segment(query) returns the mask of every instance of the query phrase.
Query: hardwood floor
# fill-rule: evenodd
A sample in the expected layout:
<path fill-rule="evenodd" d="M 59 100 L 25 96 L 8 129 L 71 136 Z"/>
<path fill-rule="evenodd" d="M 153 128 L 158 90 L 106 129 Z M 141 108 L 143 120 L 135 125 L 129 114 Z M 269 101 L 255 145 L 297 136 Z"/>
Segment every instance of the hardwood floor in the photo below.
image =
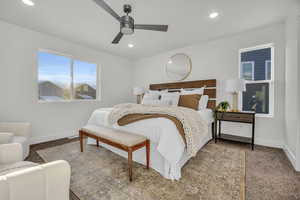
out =
<path fill-rule="evenodd" d="M 221 145 L 228 146 L 235 148 L 238 148 L 246 152 L 246 200 L 300 200 L 300 173 L 295 171 L 291 164 L 284 153 L 281 149 L 269 148 L 268 147 L 256 146 L 254 151 L 250 151 L 249 145 L 239 143 L 220 141 Z M 30 156 L 26 159 L 38 163 L 43 163 L 43 161 L 36 152 L 37 150 L 51 147 L 59 145 L 78 140 L 77 138 L 75 139 L 63 139 L 44 143 L 31 146 Z M 72 192 L 70 192 L 70 200 L 81 200 Z"/>

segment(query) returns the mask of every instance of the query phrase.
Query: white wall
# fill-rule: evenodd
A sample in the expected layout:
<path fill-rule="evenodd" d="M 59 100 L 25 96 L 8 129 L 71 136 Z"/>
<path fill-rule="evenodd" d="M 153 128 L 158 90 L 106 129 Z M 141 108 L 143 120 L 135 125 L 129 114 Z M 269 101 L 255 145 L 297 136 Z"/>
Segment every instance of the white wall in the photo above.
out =
<path fill-rule="evenodd" d="M 299 91 L 299 70 L 298 66 L 299 62 L 298 57 L 299 50 L 298 45 L 299 36 L 298 27 L 298 18 L 295 14 L 295 16 L 291 16 L 287 19 L 286 24 L 286 72 L 285 77 L 286 81 L 285 90 L 285 128 L 286 126 L 285 137 L 286 143 L 285 150 L 289 158 L 295 167 L 296 157 L 297 145 L 299 145 L 299 141 L 297 140 L 299 133 L 299 112 L 298 114 L 299 106 L 299 97 L 298 99 Z"/>
<path fill-rule="evenodd" d="M 298 127 L 298 137 L 296 137 L 297 144 L 296 145 L 296 170 L 299 171 L 300 171 L 300 127 Z M 299 7 L 298 16 L 298 77 L 300 77 L 300 45 L 300 9 Z M 300 100 L 300 90 L 299 92 L 300 86 L 300 81 L 298 81 L 298 103 Z M 298 124 L 300 124 L 300 107 L 298 104 Z"/>
<path fill-rule="evenodd" d="M 33 142 L 38 142 L 62 137 L 77 134 L 77 129 L 86 123 L 92 111 L 97 108 L 105 106 L 111 106 L 118 103 L 127 102 L 132 100 L 131 92 L 132 84 L 132 62 L 126 59 L 97 51 L 66 41 L 47 35 L 26 29 L 0 21 L 0 121 L 28 121 L 32 123 L 33 127 Z M 101 78 L 102 98 L 100 102 L 83 102 L 61 103 L 37 103 L 38 90 L 37 81 L 37 59 L 36 54 L 39 48 L 52 50 L 72 55 L 80 59 L 95 63 L 101 66 Z"/>
<path fill-rule="evenodd" d="M 218 89 L 217 96 L 219 101 L 228 98 L 223 91 L 224 80 L 238 77 L 238 53 L 239 49 L 270 43 L 274 43 L 275 47 L 275 109 L 273 118 L 257 118 L 256 135 L 256 143 L 276 147 L 283 147 L 284 141 L 284 86 L 285 72 L 284 68 L 285 62 L 285 41 L 284 24 L 279 23 L 266 27 L 226 37 L 192 46 L 174 50 L 148 58 L 145 58 L 135 62 L 134 79 L 134 85 L 148 87 L 149 84 L 154 83 L 167 82 L 168 80 L 165 74 L 165 66 L 170 56 L 176 53 L 185 53 L 191 57 L 193 65 L 192 72 L 187 80 L 218 79 Z M 237 125 L 227 124 L 226 129 L 237 134 L 250 135 L 251 128 L 247 125 Z"/>

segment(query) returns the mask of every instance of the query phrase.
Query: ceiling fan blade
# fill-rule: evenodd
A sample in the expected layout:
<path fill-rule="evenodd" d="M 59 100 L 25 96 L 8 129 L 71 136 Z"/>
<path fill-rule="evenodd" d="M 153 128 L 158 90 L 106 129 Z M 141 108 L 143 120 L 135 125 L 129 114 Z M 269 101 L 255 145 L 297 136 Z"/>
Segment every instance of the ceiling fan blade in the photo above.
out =
<path fill-rule="evenodd" d="M 118 44 L 121 39 L 123 35 L 123 33 L 119 32 L 117 36 L 116 36 L 112 42 L 114 44 Z"/>
<path fill-rule="evenodd" d="M 94 2 L 110 14 L 119 21 L 120 21 L 120 17 L 107 3 L 103 0 L 94 0 Z"/>
<path fill-rule="evenodd" d="M 147 25 L 139 24 L 135 24 L 134 27 L 136 29 L 150 30 L 155 31 L 160 31 L 167 32 L 168 30 L 168 25 Z"/>

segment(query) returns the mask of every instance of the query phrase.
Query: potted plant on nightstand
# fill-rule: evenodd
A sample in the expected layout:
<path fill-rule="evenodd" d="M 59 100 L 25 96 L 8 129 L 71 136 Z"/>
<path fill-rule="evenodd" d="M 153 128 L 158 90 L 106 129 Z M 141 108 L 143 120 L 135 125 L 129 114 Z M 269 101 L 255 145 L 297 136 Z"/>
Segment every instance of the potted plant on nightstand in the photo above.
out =
<path fill-rule="evenodd" d="M 229 110 L 230 109 L 230 105 L 228 101 L 224 101 L 220 102 L 216 108 L 216 111 L 223 112 L 225 112 Z"/>
<path fill-rule="evenodd" d="M 230 105 L 228 101 L 223 101 L 221 102 L 220 102 L 216 108 L 214 110 L 214 117 L 215 117 L 217 112 L 226 112 L 230 109 Z"/>

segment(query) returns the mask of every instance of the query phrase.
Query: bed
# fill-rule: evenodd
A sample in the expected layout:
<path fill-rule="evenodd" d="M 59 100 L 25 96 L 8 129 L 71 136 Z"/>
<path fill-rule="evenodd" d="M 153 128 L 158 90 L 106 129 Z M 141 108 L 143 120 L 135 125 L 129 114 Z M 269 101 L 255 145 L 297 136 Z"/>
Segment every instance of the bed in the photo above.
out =
<path fill-rule="evenodd" d="M 186 152 L 185 144 L 179 133 L 177 128 L 173 122 L 165 118 L 153 118 L 135 122 L 124 126 L 120 126 L 117 124 L 109 125 L 108 120 L 108 116 L 113 108 L 102 108 L 94 111 L 89 120 L 87 125 L 106 126 L 111 126 L 117 129 L 129 131 L 138 134 L 143 135 L 150 139 L 151 145 L 151 153 L 150 151 L 151 158 L 150 167 L 157 171 L 165 178 L 173 180 L 179 180 L 181 177 L 181 169 L 184 165 L 191 157 Z M 196 111 L 203 120 L 204 120 L 208 130 L 209 130 L 207 134 L 201 136 L 200 146 L 196 147 L 198 152 L 205 144 L 212 139 L 212 132 L 213 114 L 212 110 L 215 106 L 216 90 L 216 79 L 204 80 L 172 83 L 154 84 L 150 85 L 150 90 L 160 90 L 167 89 L 170 91 L 176 91 L 181 88 L 199 88 L 206 86 L 204 93 L 209 96 L 209 101 L 206 109 Z M 140 149 L 133 154 L 133 160 L 144 165 L 145 165 L 145 149 Z M 127 158 L 127 154 L 113 147 L 103 144 L 100 145 L 104 147 L 126 158 Z M 89 139 L 87 144 L 94 144 L 95 140 Z"/>

